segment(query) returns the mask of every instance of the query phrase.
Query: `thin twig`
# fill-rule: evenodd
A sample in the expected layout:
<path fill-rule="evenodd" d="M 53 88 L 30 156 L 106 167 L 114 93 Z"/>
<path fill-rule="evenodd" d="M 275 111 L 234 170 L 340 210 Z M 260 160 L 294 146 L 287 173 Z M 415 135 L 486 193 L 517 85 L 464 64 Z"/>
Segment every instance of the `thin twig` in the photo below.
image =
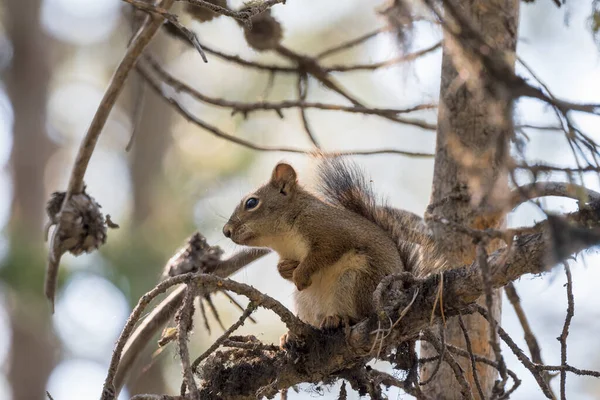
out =
<path fill-rule="evenodd" d="M 243 312 L 245 309 L 233 296 L 226 291 L 221 291 L 221 293 L 227 297 L 230 302 L 236 306 L 239 310 Z M 252 323 L 256 323 L 257 322 L 252 316 L 248 316 L 248 318 Z"/>
<path fill-rule="evenodd" d="M 194 361 L 191 367 L 193 372 L 196 373 L 199 365 L 205 359 L 211 354 L 227 340 L 233 332 L 243 325 L 245 321 L 257 307 L 251 302 L 250 302 L 243 313 L 239 318 L 237 322 L 232 325 L 217 339 L 213 343 L 207 350 Z"/>
<path fill-rule="evenodd" d="M 177 288 L 154 309 L 134 331 L 123 349 L 123 353 L 120 360 L 118 370 L 114 379 L 114 384 L 117 395 L 125 383 L 126 378 L 137 357 L 141 354 L 143 350 L 156 334 L 171 318 L 179 307 L 183 299 L 185 291 L 185 286 Z M 213 272 L 216 276 L 226 277 L 231 275 L 257 259 L 271 252 L 265 249 L 245 249 L 225 260 L 221 260 Z M 203 293 L 207 293 L 206 288 Z"/>
<path fill-rule="evenodd" d="M 306 74 L 299 74 L 297 82 L 297 93 L 299 98 L 299 102 L 303 104 L 306 100 L 308 92 L 308 78 Z M 303 125 L 309 139 L 317 149 L 321 149 L 315 136 L 310 127 L 306 113 L 305 107 L 300 106 L 300 113 Z"/>
<path fill-rule="evenodd" d="M 176 91 L 186 93 L 202 102 L 213 105 L 226 108 L 230 108 L 236 113 L 246 114 L 251 112 L 260 110 L 267 111 L 272 110 L 280 113 L 283 109 L 296 108 L 300 108 L 307 109 L 312 108 L 327 111 L 336 111 L 352 113 L 358 113 L 370 115 L 394 115 L 410 113 L 423 110 L 427 110 L 436 108 L 437 104 L 419 104 L 415 106 L 402 109 L 382 108 L 376 108 L 360 106 L 348 106 L 315 102 L 307 102 L 302 99 L 298 101 L 266 102 L 256 102 L 250 103 L 231 101 L 220 98 L 210 97 L 193 88 L 189 85 L 176 78 L 165 70 L 153 57 L 145 56 L 143 61 L 148 64 L 161 80 L 162 80 Z M 146 73 L 141 75 L 149 79 Z"/>
<path fill-rule="evenodd" d="M 159 82 L 148 74 L 142 67 L 139 72 L 146 76 L 149 84 L 161 97 L 167 101 L 183 116 L 189 121 L 201 127 L 216 136 L 251 149 L 259 151 L 275 151 L 302 154 L 312 154 L 312 150 L 303 150 L 295 148 L 267 146 L 258 145 L 224 132 L 218 128 L 205 122 L 194 115 L 189 111 L 177 100 L 173 98 L 163 90 Z M 416 153 L 392 149 L 376 149 L 378 150 L 335 152 L 336 155 L 363 155 L 386 154 L 397 154 L 412 157 L 423 157 L 427 158 L 432 157 L 432 154 L 424 153 Z"/>
<path fill-rule="evenodd" d="M 558 339 L 561 346 L 561 366 L 566 367 L 567 365 L 567 339 L 569 332 L 569 327 L 574 314 L 574 306 L 573 285 L 571 272 L 568 263 L 564 262 L 564 267 L 567 280 L 567 298 L 568 302 L 567 313 L 561 335 Z M 566 375 L 567 371 L 563 369 L 560 372 L 560 384 L 561 400 L 566 400 Z"/>
<path fill-rule="evenodd" d="M 482 363 L 490 366 L 498 370 L 499 366 L 497 362 L 479 355 L 471 353 L 461 348 L 454 346 L 450 344 L 446 344 L 449 351 L 462 357 L 472 359 L 470 358 L 474 358 L 477 363 Z M 512 393 L 521 385 L 521 381 L 513 370 L 507 369 L 508 375 L 513 379 L 514 383 L 513 387 L 505 393 L 498 399 L 508 399 L 511 393 Z"/>
<path fill-rule="evenodd" d="M 481 400 L 485 400 L 485 396 L 483 392 L 479 378 L 477 369 L 475 356 L 473 352 L 471 341 L 466 327 L 463 320 L 462 315 L 458 316 L 459 325 L 463 333 L 467 350 L 469 354 L 469 357 L 471 361 L 471 366 L 473 378 Z"/>
<path fill-rule="evenodd" d="M 131 313 L 120 335 L 114 350 L 109 367 L 108 374 L 105 380 L 101 400 L 114 400 L 116 392 L 114 382 L 114 378 L 117 372 L 123 349 L 135 326 L 141 317 L 143 312 L 148 305 L 154 298 L 163 293 L 171 287 L 183 283 L 190 283 L 194 274 L 188 273 L 170 278 L 160 283 L 153 289 L 141 297 Z"/>
<path fill-rule="evenodd" d="M 537 364 L 543 364 L 541 353 L 541 349 L 535 336 L 530 326 L 526 315 L 521 304 L 519 296 L 513 283 L 511 282 L 504 287 L 504 289 L 508 299 L 512 305 L 523 329 L 524 333 L 524 338 L 529 349 L 532 361 Z M 549 390 L 553 391 L 549 384 L 551 378 L 550 374 L 545 373 L 544 378 L 548 385 Z"/>
<path fill-rule="evenodd" d="M 441 347 L 441 351 L 436 348 L 439 354 L 439 358 L 430 376 L 425 380 L 420 382 L 419 385 L 424 386 L 428 384 L 433 381 L 438 372 L 440 368 L 446 352 L 446 347 L 445 332 L 444 325 L 440 323 L 439 326 L 440 330 L 439 334 L 440 338 L 439 345 Z M 433 333 L 430 334 L 433 335 Z"/>
<path fill-rule="evenodd" d="M 145 12 L 160 16 L 166 20 L 182 33 L 198 52 L 205 63 L 209 62 L 196 34 L 181 24 L 177 15 L 170 13 L 165 9 L 143 1 L 137 0 L 121 0 Z"/>
<path fill-rule="evenodd" d="M 440 343 L 440 340 L 430 331 L 426 329 L 423 333 L 423 337 L 427 342 L 431 343 L 438 353 L 438 354 L 443 355 L 444 360 L 446 361 L 453 371 L 456 378 L 461 387 L 461 392 L 463 399 L 473 399 L 473 395 L 470 387 L 459 364 L 449 352 L 443 350 L 444 346 Z"/>
<path fill-rule="evenodd" d="M 350 40 L 323 51 L 319 53 L 314 57 L 317 59 L 322 59 L 330 56 L 341 51 L 349 49 L 362 43 L 382 33 L 387 32 L 391 29 L 388 27 L 384 27 L 371 32 L 356 38 Z"/>
<path fill-rule="evenodd" d="M 195 285 L 188 282 L 182 306 L 179 312 L 179 320 L 177 336 L 179 348 L 179 355 L 182 366 L 184 387 L 182 387 L 181 396 L 185 396 L 186 394 L 185 386 L 189 387 L 191 396 L 193 400 L 200 400 L 200 393 L 195 381 L 190 362 L 190 357 L 187 342 L 189 340 L 188 331 L 192 323 L 192 319 L 194 311 L 193 305 L 197 289 Z"/>
<path fill-rule="evenodd" d="M 176 0 L 179 1 L 184 2 L 201 7 L 207 8 L 216 13 L 231 17 L 240 21 L 248 23 L 250 22 L 252 17 L 261 13 L 278 4 L 285 4 L 286 0 L 263 0 L 256 2 L 248 3 L 248 7 L 240 11 L 234 11 L 220 6 L 204 0 Z"/>
<path fill-rule="evenodd" d="M 516 169 L 528 170 L 536 175 L 541 172 L 562 172 L 568 174 L 582 173 L 593 172 L 600 172 L 600 167 L 589 165 L 581 168 L 563 167 L 553 165 L 545 164 L 537 164 L 533 165 L 521 164 L 517 164 Z"/>
<path fill-rule="evenodd" d="M 138 81 L 137 90 L 135 96 L 135 103 L 134 108 L 131 119 L 132 123 L 132 128 L 130 138 L 125 149 L 128 153 L 130 151 L 133 145 L 134 140 L 140 125 L 143 114 L 144 107 L 145 101 L 145 90 L 146 88 L 144 78 L 138 75 Z"/>
<path fill-rule="evenodd" d="M 491 273 L 487 258 L 488 257 L 484 242 L 483 241 L 478 244 L 476 252 L 480 267 L 485 291 L 485 301 L 488 312 L 490 316 L 493 315 L 494 300 L 493 297 L 493 290 L 491 280 Z M 494 318 L 489 318 L 490 330 L 490 343 L 495 355 L 496 360 L 499 366 L 499 372 L 502 379 L 502 385 L 504 386 L 507 380 L 506 365 L 502 355 L 499 343 L 498 344 L 497 331 L 498 327 Z"/>
<path fill-rule="evenodd" d="M 600 378 L 600 371 L 596 371 L 576 368 L 569 365 L 554 366 L 548 365 L 539 365 L 535 364 L 533 368 L 543 371 L 564 371 L 571 372 L 577 375 L 584 376 L 591 376 Z"/>
<path fill-rule="evenodd" d="M 313 329 L 304 323 L 278 301 L 248 285 L 219 277 L 211 274 L 189 273 L 170 278 L 160 283 L 153 289 L 142 297 L 132 312 L 118 340 L 112 357 L 101 400 L 114 400 L 115 392 L 114 377 L 118 368 L 121 354 L 124 346 L 131 334 L 136 323 L 140 318 L 143 311 L 150 301 L 170 287 L 182 283 L 202 284 L 202 291 L 221 290 L 228 290 L 242 295 L 258 306 L 269 309 L 276 313 L 289 330 L 298 335 Z"/>
<path fill-rule="evenodd" d="M 219 314 L 210 296 L 205 296 L 203 300 L 208 304 L 209 308 L 210 309 L 213 316 L 219 325 L 222 330 L 226 330 L 222 322 Z M 202 299 L 199 300 L 202 301 Z"/>
<path fill-rule="evenodd" d="M 88 130 L 81 143 L 70 175 L 67 191 L 58 218 L 49 252 L 45 284 L 45 294 L 53 308 L 57 282 L 57 276 L 61 255 L 56 252 L 60 250 L 58 234 L 61 230 L 62 220 L 61 216 L 62 210 L 74 194 L 81 193 L 84 187 L 83 179 L 96 144 L 111 111 L 120 93 L 123 89 L 125 81 L 143 51 L 162 24 L 162 18 L 153 18 L 147 17 L 143 24 L 134 37 L 113 76 L 96 112 Z M 168 10 L 175 0 L 162 0 L 161 7 Z"/>
<path fill-rule="evenodd" d="M 539 370 L 536 366 L 524 353 L 517 345 L 504 329 L 496 323 L 498 334 L 520 361 L 532 374 L 536 380 L 542 391 L 547 398 L 552 399 L 552 392 L 549 390 L 548 385 L 542 376 Z M 489 316 L 487 311 L 485 308 L 475 304 L 474 307 L 481 315 L 489 321 L 493 319 L 493 318 Z"/>
<path fill-rule="evenodd" d="M 413 53 L 403 55 L 387 60 L 375 63 L 350 65 L 335 65 L 322 68 L 327 72 L 338 72 L 363 71 L 371 71 L 404 62 L 407 62 L 415 60 L 440 48 L 441 48 L 441 41 L 431 46 Z"/>
<path fill-rule="evenodd" d="M 343 97 L 356 106 L 365 107 L 363 103 L 353 96 L 329 73 L 320 65 L 316 59 L 303 55 L 297 53 L 284 46 L 280 45 L 276 48 L 276 52 L 280 55 L 287 58 L 291 61 L 297 63 L 299 69 L 309 74 L 329 89 Z M 431 124 L 421 120 L 410 119 L 388 114 L 381 114 L 381 117 L 396 122 L 412 125 L 429 130 L 436 130 L 435 126 Z"/>

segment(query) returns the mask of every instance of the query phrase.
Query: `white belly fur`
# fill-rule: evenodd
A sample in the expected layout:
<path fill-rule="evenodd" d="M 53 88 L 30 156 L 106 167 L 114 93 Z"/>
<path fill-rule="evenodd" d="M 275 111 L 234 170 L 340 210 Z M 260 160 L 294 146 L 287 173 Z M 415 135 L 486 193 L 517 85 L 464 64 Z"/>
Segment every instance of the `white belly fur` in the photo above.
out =
<path fill-rule="evenodd" d="M 345 254 L 333 265 L 325 266 L 312 276 L 312 284 L 302 291 L 295 291 L 295 300 L 297 313 L 300 319 L 318 328 L 324 317 L 339 315 L 337 316 L 356 318 L 356 308 L 352 294 L 358 270 L 368 269 L 367 256 L 352 251 Z"/>

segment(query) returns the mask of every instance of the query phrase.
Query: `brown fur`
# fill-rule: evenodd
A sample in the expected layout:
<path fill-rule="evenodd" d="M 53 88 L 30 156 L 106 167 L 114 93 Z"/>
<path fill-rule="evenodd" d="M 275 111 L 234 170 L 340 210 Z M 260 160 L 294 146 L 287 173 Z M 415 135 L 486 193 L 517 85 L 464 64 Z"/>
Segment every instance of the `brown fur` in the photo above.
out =
<path fill-rule="evenodd" d="M 268 247 L 280 254 L 278 270 L 283 277 L 294 282 L 297 288 L 295 299 L 299 318 L 316 327 L 331 327 L 343 321 L 356 321 L 366 317 L 373 312 L 372 294 L 378 284 L 385 275 L 404 270 L 404 265 L 397 246 L 390 235 L 379 226 L 355 211 L 326 202 L 298 185 L 295 170 L 287 164 L 278 164 L 274 170 L 270 181 L 242 200 L 223 229 L 224 233 L 236 243 L 249 246 Z M 246 202 L 251 196 L 259 200 L 258 206 L 249 210 L 245 209 Z"/>

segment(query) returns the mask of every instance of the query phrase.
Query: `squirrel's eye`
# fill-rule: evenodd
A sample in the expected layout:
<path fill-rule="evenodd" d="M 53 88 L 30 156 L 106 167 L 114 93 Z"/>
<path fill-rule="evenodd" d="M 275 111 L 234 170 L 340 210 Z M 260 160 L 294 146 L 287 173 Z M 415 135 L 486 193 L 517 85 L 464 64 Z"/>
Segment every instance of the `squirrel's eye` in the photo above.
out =
<path fill-rule="evenodd" d="M 257 198 L 253 197 L 250 198 L 245 201 L 245 208 L 246 210 L 250 210 L 258 206 L 259 201 Z"/>

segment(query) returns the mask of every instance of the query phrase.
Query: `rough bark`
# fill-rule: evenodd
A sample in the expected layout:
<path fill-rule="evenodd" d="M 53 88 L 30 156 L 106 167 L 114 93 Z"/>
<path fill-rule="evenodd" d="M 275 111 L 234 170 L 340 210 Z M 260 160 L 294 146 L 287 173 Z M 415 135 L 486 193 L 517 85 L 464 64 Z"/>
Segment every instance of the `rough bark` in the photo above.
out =
<path fill-rule="evenodd" d="M 507 156 L 509 139 L 512 133 L 511 112 L 512 103 L 506 98 L 502 98 L 502 91 L 485 90 L 492 79 L 469 60 L 469 55 L 464 53 L 450 33 L 445 32 L 436 152 L 430 213 L 477 229 L 498 228 L 504 224 L 503 213 L 483 214 L 482 210 L 495 203 L 502 193 L 508 193 L 506 172 L 503 166 Z M 474 0 L 462 1 L 450 0 L 450 4 L 469 20 L 494 49 L 509 52 L 515 52 L 519 5 L 516 0 Z M 440 244 L 451 265 L 470 264 L 475 258 L 476 247 L 471 237 L 451 234 L 446 227 L 434 223 L 432 227 L 436 241 Z M 433 381 L 423 389 L 425 394 L 437 399 L 462 399 L 460 388 L 452 370 L 448 365 L 443 365 Z M 474 352 L 493 359 L 493 352 L 489 343 L 489 326 L 479 315 L 465 317 Z M 465 348 L 463 334 L 456 319 L 450 319 L 446 327 L 446 340 L 451 344 Z M 477 371 L 485 393 L 490 394 L 498 373 L 493 368 L 482 366 Z M 500 320 L 501 308 L 500 295 L 496 291 L 493 313 L 496 319 Z M 427 343 L 423 343 L 421 357 L 429 357 L 438 353 Z M 432 373 L 433 365 L 427 364 L 422 369 L 422 378 L 427 379 Z M 463 371 L 471 371 L 468 360 L 459 360 Z M 475 387 L 471 372 L 467 374 L 471 387 Z M 481 79 L 480 84 L 472 86 L 469 82 L 477 81 L 476 76 Z M 494 243 L 490 243 L 488 250 L 494 250 Z"/>

